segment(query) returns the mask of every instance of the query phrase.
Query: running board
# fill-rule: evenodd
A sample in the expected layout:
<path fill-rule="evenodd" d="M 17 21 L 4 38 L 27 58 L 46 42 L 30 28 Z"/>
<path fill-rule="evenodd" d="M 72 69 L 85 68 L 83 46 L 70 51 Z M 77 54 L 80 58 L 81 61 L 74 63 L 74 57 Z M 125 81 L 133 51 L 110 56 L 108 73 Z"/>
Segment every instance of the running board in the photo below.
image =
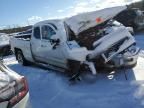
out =
<path fill-rule="evenodd" d="M 39 65 L 52 70 L 63 72 L 65 72 L 65 69 L 55 66 L 49 64 L 37 63 L 37 65 Z"/>

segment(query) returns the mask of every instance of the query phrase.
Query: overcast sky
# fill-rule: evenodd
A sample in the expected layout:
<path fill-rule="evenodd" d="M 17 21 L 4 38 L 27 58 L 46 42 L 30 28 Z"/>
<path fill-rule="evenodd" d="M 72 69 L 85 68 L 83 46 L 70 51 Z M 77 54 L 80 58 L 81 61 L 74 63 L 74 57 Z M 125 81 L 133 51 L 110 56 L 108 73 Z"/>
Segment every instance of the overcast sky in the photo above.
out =
<path fill-rule="evenodd" d="M 20 25 L 33 24 L 41 20 L 43 20 L 53 18 L 60 18 L 83 12 L 88 11 L 92 11 L 101 8 L 115 6 L 119 5 L 123 5 L 132 2 L 139 1 L 141 0 L 0 0 L 0 28 L 2 28 L 9 25 L 16 25 L 16 24 Z"/>

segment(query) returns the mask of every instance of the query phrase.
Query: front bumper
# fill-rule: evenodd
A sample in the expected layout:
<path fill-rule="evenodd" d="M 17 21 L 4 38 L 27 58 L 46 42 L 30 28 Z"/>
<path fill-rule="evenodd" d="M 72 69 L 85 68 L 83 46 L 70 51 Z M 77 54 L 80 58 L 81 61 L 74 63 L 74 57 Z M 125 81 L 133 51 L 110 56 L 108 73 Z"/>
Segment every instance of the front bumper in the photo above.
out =
<path fill-rule="evenodd" d="M 136 65 L 137 64 L 138 54 L 140 50 L 140 49 L 136 47 L 131 51 L 127 50 L 125 53 L 119 54 L 112 58 L 114 59 L 110 60 L 110 62 L 106 64 L 106 67 L 121 68 L 119 67 L 130 68 Z"/>

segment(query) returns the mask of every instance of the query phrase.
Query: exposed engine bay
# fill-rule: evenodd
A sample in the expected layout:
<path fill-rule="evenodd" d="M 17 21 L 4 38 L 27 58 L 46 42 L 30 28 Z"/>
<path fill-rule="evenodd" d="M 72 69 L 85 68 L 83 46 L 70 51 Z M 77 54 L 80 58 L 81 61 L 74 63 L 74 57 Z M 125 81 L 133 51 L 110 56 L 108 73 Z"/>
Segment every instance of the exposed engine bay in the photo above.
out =
<path fill-rule="evenodd" d="M 93 44 L 93 43 L 102 37 L 106 35 L 105 29 L 107 25 L 108 21 L 107 21 L 103 23 L 94 27 L 90 28 L 87 30 L 80 33 L 77 37 L 77 42 L 78 42 L 80 46 L 85 47 L 89 50 L 90 50 L 94 49 Z"/>
<path fill-rule="evenodd" d="M 118 22 L 114 20 L 108 20 L 106 21 L 101 24 L 94 27 L 92 27 L 80 33 L 76 36 L 70 28 L 69 29 L 69 35 L 70 37 L 71 35 L 70 40 L 76 40 L 81 47 L 85 47 L 89 50 L 93 50 L 95 47 L 93 45 L 94 42 L 105 36 L 110 32 L 108 31 L 114 27 L 118 27 L 122 25 Z"/>

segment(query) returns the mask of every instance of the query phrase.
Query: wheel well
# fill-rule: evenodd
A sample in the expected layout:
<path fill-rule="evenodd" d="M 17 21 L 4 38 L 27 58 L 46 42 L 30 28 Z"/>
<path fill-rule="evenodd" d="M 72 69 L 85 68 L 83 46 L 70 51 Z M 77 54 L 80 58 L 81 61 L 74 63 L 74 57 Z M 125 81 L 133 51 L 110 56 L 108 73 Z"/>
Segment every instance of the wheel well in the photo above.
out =
<path fill-rule="evenodd" d="M 17 55 L 18 51 L 21 51 L 22 53 L 22 50 L 18 48 L 14 48 L 14 52 L 17 60 Z"/>

